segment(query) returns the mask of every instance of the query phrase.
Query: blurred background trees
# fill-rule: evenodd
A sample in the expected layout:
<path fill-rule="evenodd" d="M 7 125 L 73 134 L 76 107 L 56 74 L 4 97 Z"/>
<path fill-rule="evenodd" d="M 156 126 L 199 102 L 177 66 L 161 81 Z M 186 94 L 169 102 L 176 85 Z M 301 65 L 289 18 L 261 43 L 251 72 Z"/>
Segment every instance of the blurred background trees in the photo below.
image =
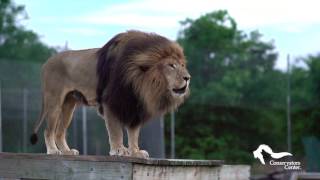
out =
<path fill-rule="evenodd" d="M 277 59 L 277 53 L 272 41 L 268 42 L 261 40 L 262 34 L 255 30 L 247 34 L 238 29 L 235 20 L 225 11 L 217 11 L 205 15 L 195 20 L 187 19 L 181 23 L 182 27 L 177 40 L 184 48 L 192 78 L 191 85 L 191 96 L 177 113 L 176 138 L 176 148 L 178 157 L 185 158 L 214 159 L 224 159 L 228 162 L 250 163 L 254 160 L 251 153 L 261 144 L 269 144 L 276 150 L 287 150 L 286 104 L 287 88 L 287 72 L 275 68 L 275 63 Z M 309 56 L 301 59 L 307 67 L 293 66 L 291 72 L 291 88 L 293 132 L 293 154 L 302 157 L 304 153 L 302 138 L 306 136 L 320 136 L 319 122 L 320 62 L 319 56 Z"/>
<path fill-rule="evenodd" d="M 21 25 L 21 21 L 27 19 L 28 16 L 24 9 L 24 6 L 14 4 L 12 0 L 0 0 L 0 79 L 2 83 L 2 87 L 25 88 L 40 88 L 40 65 L 47 60 L 46 59 L 58 51 L 56 49 L 45 44 L 40 41 L 40 37 L 32 31 L 26 29 Z"/>
<path fill-rule="evenodd" d="M 24 10 L 24 6 L 16 5 L 10 0 L 1 0 L 0 7 L 0 58 L 20 61 L 43 62 L 51 55 L 57 51 L 53 48 L 49 47 L 41 42 L 38 35 L 32 31 L 26 30 L 23 26 L 19 25 L 19 21 L 29 18 L 27 14 Z"/>
<path fill-rule="evenodd" d="M 197 19 L 187 19 L 181 22 L 181 30 L 178 35 L 177 41 L 183 46 L 188 62 L 188 68 L 192 76 L 191 85 L 191 96 L 181 108 L 176 112 L 176 154 L 178 158 L 215 159 L 224 159 L 230 163 L 253 163 L 252 151 L 263 143 L 270 145 L 276 151 L 286 151 L 286 107 L 287 85 L 287 73 L 283 70 L 276 69 L 277 52 L 273 41 L 263 41 L 261 32 L 255 31 L 246 33 L 238 29 L 236 21 L 225 11 L 216 11 L 202 16 Z M 40 66 L 48 57 L 57 52 L 57 50 L 42 43 L 38 35 L 19 24 L 20 20 L 28 18 L 23 6 L 17 6 L 9 0 L 0 0 L 0 76 L 2 83 L 2 87 L 30 87 L 39 89 Z M 305 153 L 302 143 L 302 139 L 309 136 L 320 137 L 320 111 L 319 107 L 320 99 L 320 54 L 302 57 L 297 59 L 305 66 L 292 65 L 290 74 L 291 80 L 293 155 L 301 157 L 305 157 Z M 13 138 L 16 125 L 8 120 L 6 127 L 6 138 Z M 101 131 L 103 137 L 105 134 L 103 126 L 97 122 L 97 127 L 92 127 L 92 131 Z M 6 150 L 16 152 L 19 147 L 15 144 L 10 144 Z M 168 150 L 170 143 L 169 129 L 166 125 L 166 142 Z M 12 106 L 20 106 L 16 102 Z M 16 114 L 11 110 L 9 114 Z"/>

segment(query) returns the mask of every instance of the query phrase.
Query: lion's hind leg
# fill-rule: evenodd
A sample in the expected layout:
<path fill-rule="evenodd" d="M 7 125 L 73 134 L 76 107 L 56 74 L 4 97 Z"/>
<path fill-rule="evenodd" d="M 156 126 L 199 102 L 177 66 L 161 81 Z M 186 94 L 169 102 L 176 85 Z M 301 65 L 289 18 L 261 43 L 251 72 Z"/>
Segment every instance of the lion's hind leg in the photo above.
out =
<path fill-rule="evenodd" d="M 57 125 L 56 132 L 56 146 L 57 144 L 59 150 L 65 155 L 79 155 L 79 151 L 75 149 L 70 149 L 67 143 L 66 139 L 66 135 L 67 129 L 69 126 L 72 120 L 73 113 L 75 109 L 77 102 L 75 98 L 69 93 L 66 97 L 62 106 L 61 114 L 60 116 L 60 120 Z"/>
<path fill-rule="evenodd" d="M 61 109 L 59 101 L 56 98 L 52 96 L 50 97 L 45 97 L 44 101 L 46 102 L 45 107 L 47 110 L 47 126 L 44 132 L 45 142 L 47 150 L 47 154 L 61 154 L 61 152 L 57 147 L 55 141 L 55 131 L 59 117 L 61 113 Z"/>

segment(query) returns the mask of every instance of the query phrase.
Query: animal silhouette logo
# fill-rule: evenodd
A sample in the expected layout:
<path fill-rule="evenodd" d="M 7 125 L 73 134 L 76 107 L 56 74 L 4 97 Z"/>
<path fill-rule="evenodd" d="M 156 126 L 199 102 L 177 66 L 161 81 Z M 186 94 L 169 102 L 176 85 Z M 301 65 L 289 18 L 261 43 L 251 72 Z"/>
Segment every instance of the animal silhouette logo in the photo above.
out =
<path fill-rule="evenodd" d="M 265 165 L 264 156 L 263 158 L 262 151 L 264 151 L 269 154 L 270 154 L 271 157 L 275 159 L 279 159 L 286 156 L 292 156 L 292 154 L 287 152 L 284 152 L 274 153 L 271 148 L 267 145 L 266 144 L 262 144 L 254 151 L 253 152 L 254 158 L 258 158 L 263 165 Z"/>

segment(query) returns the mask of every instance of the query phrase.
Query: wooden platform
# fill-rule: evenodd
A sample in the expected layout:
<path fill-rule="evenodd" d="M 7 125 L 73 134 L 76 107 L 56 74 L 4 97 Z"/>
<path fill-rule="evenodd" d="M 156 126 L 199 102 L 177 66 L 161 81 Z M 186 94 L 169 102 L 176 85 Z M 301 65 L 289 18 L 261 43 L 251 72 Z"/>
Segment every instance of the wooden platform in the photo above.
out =
<path fill-rule="evenodd" d="M 242 165 L 224 165 L 222 160 L 199 160 L 165 159 L 144 159 L 109 156 L 66 156 L 56 155 L 32 154 L 0 153 L 0 180 L 23 179 L 41 179 L 76 180 L 116 179 L 125 180 L 148 180 L 152 179 L 157 180 L 165 180 L 169 179 L 180 180 L 189 180 L 206 179 L 211 180 L 218 179 L 222 180 L 243 179 L 249 179 L 250 175 L 250 166 Z"/>

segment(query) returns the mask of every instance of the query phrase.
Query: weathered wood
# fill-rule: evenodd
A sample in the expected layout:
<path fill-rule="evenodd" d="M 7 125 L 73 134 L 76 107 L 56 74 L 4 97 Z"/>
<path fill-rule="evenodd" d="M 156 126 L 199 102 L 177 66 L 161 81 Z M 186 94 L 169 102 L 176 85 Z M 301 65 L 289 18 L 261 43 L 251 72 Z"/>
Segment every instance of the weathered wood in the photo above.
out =
<path fill-rule="evenodd" d="M 221 167 L 220 176 L 220 180 L 228 180 L 232 179 L 237 180 L 245 180 L 249 179 L 250 175 L 250 166 L 246 165 L 224 165 Z"/>
<path fill-rule="evenodd" d="M 156 180 L 190 180 L 218 180 L 219 178 L 219 174 L 220 168 L 216 167 L 217 168 L 213 168 L 209 166 L 194 166 L 196 167 L 190 166 L 155 166 L 149 165 L 135 164 L 133 168 L 133 180 L 151 180 L 149 179 Z"/>
<path fill-rule="evenodd" d="M 320 173 L 318 172 L 293 172 L 291 175 L 290 180 L 319 180 L 320 178 Z"/>
<path fill-rule="evenodd" d="M 250 176 L 250 166 L 244 165 L 223 165 L 218 167 L 202 166 L 185 166 L 187 167 L 181 166 L 154 166 L 139 164 L 135 164 L 133 167 L 133 179 L 136 180 L 151 180 L 149 179 L 158 180 L 216 180 L 248 180 Z"/>
<path fill-rule="evenodd" d="M 120 179 L 127 180 L 132 179 L 132 164 L 130 163 L 110 161 L 81 161 L 62 159 L 54 159 L 50 157 L 46 156 L 41 157 L 47 157 L 42 159 L 38 158 L 4 158 L 0 157 L 0 177 L 7 178 L 47 179 L 68 180 L 79 180 L 102 179 L 110 180 L 115 179 Z"/>
<path fill-rule="evenodd" d="M 82 155 L 78 156 L 68 155 L 53 155 L 41 154 L 19 153 L 20 154 L 14 153 L 0 153 L 0 160 L 9 158 L 12 159 L 29 159 L 52 160 L 57 160 L 80 161 L 89 161 L 100 162 L 98 161 L 106 162 L 104 161 L 112 162 L 116 162 L 135 163 L 139 164 L 160 165 L 164 165 L 187 166 L 217 166 L 221 165 L 225 162 L 221 160 L 200 160 L 178 159 L 159 159 L 153 158 L 145 159 L 128 157 L 114 156 L 96 156 L 88 155 L 84 156 Z"/>
<path fill-rule="evenodd" d="M 0 153 L 0 180 L 19 179 L 41 179 L 84 180 L 99 179 L 142 180 L 146 179 L 163 180 L 168 180 L 172 179 L 177 180 L 189 180 L 206 179 L 210 180 L 219 179 L 225 180 L 240 179 L 249 179 L 250 175 L 250 166 L 229 166 L 223 165 L 223 161 L 219 160 L 198 160 L 164 159 L 143 159 L 126 157 L 108 156 L 67 156 L 55 155 L 33 154 Z"/>

